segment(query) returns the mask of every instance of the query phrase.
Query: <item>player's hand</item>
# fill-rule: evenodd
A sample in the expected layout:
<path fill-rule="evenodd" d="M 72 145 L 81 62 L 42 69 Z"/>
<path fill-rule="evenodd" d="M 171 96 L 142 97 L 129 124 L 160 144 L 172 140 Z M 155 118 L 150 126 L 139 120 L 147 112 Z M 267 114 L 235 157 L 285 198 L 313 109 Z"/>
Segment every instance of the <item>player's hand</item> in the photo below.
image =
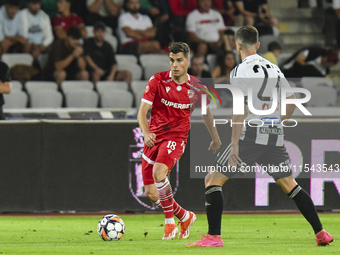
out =
<path fill-rule="evenodd" d="M 82 56 L 83 52 L 83 48 L 79 46 L 78 46 L 74 49 L 73 54 L 75 58 L 80 58 L 78 57 Z"/>
<path fill-rule="evenodd" d="M 228 163 L 229 166 L 233 167 L 235 166 L 236 168 L 236 165 L 241 166 L 241 163 L 242 161 L 238 155 L 239 153 L 239 145 L 237 144 L 232 144 L 230 150 L 229 158 Z"/>
<path fill-rule="evenodd" d="M 101 77 L 103 74 L 104 76 L 104 71 L 102 69 L 98 67 L 98 68 L 95 69 L 95 74 Z"/>
<path fill-rule="evenodd" d="M 149 147 L 150 147 L 154 146 L 154 142 L 156 142 L 156 134 L 154 133 L 147 133 L 149 134 L 145 134 L 144 137 L 144 143 Z"/>
<path fill-rule="evenodd" d="M 209 152 L 211 149 L 213 152 L 213 154 L 217 154 L 216 153 L 222 144 L 220 140 L 216 140 L 216 141 L 213 140 L 210 144 L 209 149 L 208 147 Z"/>

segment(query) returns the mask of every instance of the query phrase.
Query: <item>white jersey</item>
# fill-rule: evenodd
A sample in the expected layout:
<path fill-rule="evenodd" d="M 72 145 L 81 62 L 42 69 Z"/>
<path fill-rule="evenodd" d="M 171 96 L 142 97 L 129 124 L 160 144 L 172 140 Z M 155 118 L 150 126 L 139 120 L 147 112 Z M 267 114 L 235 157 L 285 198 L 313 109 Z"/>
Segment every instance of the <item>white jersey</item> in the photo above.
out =
<path fill-rule="evenodd" d="M 260 55 L 255 54 L 247 57 L 237 66 L 231 72 L 230 77 L 231 85 L 236 86 L 241 89 L 245 97 L 246 111 L 245 124 L 243 127 L 240 139 L 257 144 L 268 145 L 283 146 L 283 142 L 284 136 L 280 118 L 281 106 L 280 96 L 281 98 L 280 87 L 291 87 L 278 66 L 261 57 Z M 249 108 L 249 99 L 251 96 L 253 107 L 257 110 L 266 110 L 271 109 L 273 102 L 273 94 L 276 90 L 278 97 L 277 102 L 278 102 L 274 112 L 268 115 L 257 115 L 251 112 Z M 248 95 L 248 89 L 250 86 L 252 90 L 252 95 Z M 292 93 L 285 96 L 288 97 L 292 95 Z M 251 126 L 258 126 L 256 127 L 249 127 Z"/>

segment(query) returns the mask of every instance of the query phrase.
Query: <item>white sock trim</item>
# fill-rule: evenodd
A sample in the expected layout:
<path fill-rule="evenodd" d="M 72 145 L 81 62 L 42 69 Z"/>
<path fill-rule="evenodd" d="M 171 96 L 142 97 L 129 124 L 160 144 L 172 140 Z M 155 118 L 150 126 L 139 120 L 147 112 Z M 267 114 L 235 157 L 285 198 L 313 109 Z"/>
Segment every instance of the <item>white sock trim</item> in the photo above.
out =
<path fill-rule="evenodd" d="M 165 224 L 175 224 L 175 222 L 174 218 L 165 218 Z"/>

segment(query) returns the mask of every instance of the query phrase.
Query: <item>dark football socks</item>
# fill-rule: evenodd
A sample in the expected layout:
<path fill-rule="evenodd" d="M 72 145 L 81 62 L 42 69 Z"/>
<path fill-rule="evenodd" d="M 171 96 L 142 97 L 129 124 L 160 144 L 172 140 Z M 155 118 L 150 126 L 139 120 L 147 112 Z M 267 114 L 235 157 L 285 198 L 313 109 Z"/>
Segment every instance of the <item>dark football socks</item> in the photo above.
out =
<path fill-rule="evenodd" d="M 317 213 L 313 202 L 311 198 L 307 192 L 298 185 L 293 188 L 293 190 L 287 195 L 291 198 L 292 198 L 300 211 L 306 219 L 311 225 L 315 233 L 315 234 L 322 230 L 323 228 Z"/>
<path fill-rule="evenodd" d="M 213 235 L 220 235 L 221 233 L 221 219 L 222 217 L 224 200 L 222 191 L 222 187 L 218 186 L 210 186 L 206 188 L 205 196 L 206 198 L 205 207 L 206 205 L 206 211 L 209 227 L 209 229 L 208 234 Z"/>

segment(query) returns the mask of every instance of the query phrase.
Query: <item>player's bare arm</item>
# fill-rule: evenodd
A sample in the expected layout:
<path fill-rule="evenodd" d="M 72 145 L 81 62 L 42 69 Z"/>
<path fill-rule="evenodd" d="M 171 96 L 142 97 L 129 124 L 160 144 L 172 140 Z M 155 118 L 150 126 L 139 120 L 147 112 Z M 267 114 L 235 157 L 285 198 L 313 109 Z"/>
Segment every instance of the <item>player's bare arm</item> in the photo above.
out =
<path fill-rule="evenodd" d="M 149 147 L 155 146 L 154 145 L 155 140 L 156 142 L 156 136 L 154 133 L 150 133 L 150 130 L 148 124 L 147 114 L 151 106 L 148 104 L 144 102 L 141 102 L 141 103 L 137 117 L 138 122 L 141 129 L 144 135 L 144 143 Z"/>
<path fill-rule="evenodd" d="M 296 107 L 296 105 L 294 104 L 288 104 L 286 107 L 286 115 L 281 115 L 281 121 L 285 119 L 289 119 L 292 115 Z M 286 98 L 289 99 L 293 99 L 295 98 L 294 94 L 288 97 Z"/>
<path fill-rule="evenodd" d="M 212 142 L 211 142 L 209 147 L 208 150 L 212 150 L 214 154 L 217 152 L 220 147 L 222 143 L 221 144 L 220 138 L 217 131 L 216 127 L 214 127 L 214 119 L 212 114 L 209 107 L 208 109 L 207 107 L 207 111 L 206 115 L 202 115 L 205 125 L 207 128 L 212 138 Z"/>
<path fill-rule="evenodd" d="M 0 80 L 0 94 L 7 94 L 11 92 L 12 84 L 11 82 L 1 82 Z"/>
<path fill-rule="evenodd" d="M 244 112 L 245 114 L 241 115 L 237 115 L 233 114 L 232 119 L 232 127 L 231 146 L 230 154 L 229 156 L 228 165 L 235 166 L 236 164 L 240 166 L 242 161 L 239 156 L 239 140 L 240 138 L 244 120 L 246 116 L 246 109 L 247 105 L 244 105 Z"/>

